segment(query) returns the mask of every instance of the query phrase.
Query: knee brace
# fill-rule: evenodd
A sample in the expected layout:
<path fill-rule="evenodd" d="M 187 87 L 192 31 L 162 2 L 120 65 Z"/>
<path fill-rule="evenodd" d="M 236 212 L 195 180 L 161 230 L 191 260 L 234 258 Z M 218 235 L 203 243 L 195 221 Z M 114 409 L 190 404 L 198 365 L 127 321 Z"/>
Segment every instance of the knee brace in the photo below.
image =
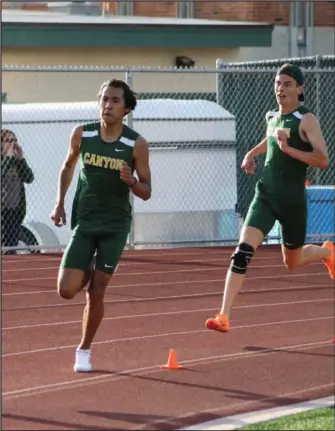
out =
<path fill-rule="evenodd" d="M 239 243 L 237 247 L 231 257 L 231 261 L 230 270 L 235 273 L 240 274 L 245 274 L 248 266 L 254 254 L 254 248 L 248 244 L 246 243 Z"/>

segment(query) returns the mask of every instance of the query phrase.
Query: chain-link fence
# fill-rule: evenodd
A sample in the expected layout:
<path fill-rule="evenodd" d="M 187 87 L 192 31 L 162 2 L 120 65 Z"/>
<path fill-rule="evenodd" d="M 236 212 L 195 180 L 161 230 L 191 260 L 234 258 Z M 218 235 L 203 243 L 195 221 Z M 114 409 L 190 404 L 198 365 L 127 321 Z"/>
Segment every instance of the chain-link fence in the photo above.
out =
<path fill-rule="evenodd" d="M 235 211 L 236 197 L 235 118 L 215 102 L 216 71 L 186 71 L 133 69 L 85 68 L 31 68 L 5 68 L 3 80 L 10 103 L 3 105 L 3 126 L 14 131 L 34 174 L 34 181 L 25 187 L 27 206 L 24 225 L 34 235 L 38 242 L 47 246 L 66 245 L 71 233 L 69 227 L 55 228 L 49 217 L 55 202 L 59 172 L 67 151 L 70 132 L 76 124 L 99 119 L 99 114 L 96 96 L 102 82 L 113 77 L 126 80 L 138 94 L 139 102 L 135 112 L 126 118 L 128 124 L 143 135 L 150 142 L 150 160 L 153 188 L 152 199 L 146 202 L 133 198 L 134 221 L 128 244 L 137 247 L 199 243 L 222 243 L 234 241 L 238 235 L 239 221 Z M 69 217 L 76 184 L 75 178 L 67 193 L 66 210 Z M 74 175 L 78 175 L 79 164 Z"/>
<path fill-rule="evenodd" d="M 8 130 L 17 144 L 6 154 L 2 150 L 2 251 L 25 249 L 36 250 L 63 249 L 71 235 L 70 227 L 55 228 L 49 217 L 55 203 L 59 172 L 67 151 L 70 133 L 75 125 L 99 119 L 96 95 L 103 81 L 113 78 L 125 79 L 138 94 L 139 102 L 133 114 L 127 117 L 128 124 L 143 135 L 149 141 L 153 191 L 151 200 L 144 202 L 136 198 L 132 199 L 134 219 L 128 245 L 134 247 L 179 246 L 193 244 L 231 244 L 237 242 L 246 208 L 253 194 L 255 179 L 245 176 L 240 170 L 241 156 L 265 134 L 265 113 L 275 108 L 273 94 L 273 67 L 252 68 L 248 65 L 220 65 L 214 70 L 204 69 L 178 70 L 174 69 L 71 67 L 3 67 L 3 87 L 9 101 L 2 106 L 2 130 Z M 311 100 L 317 99 L 325 136 L 332 138 L 333 114 L 330 101 L 335 70 L 321 70 L 318 64 L 318 71 L 314 71 L 314 78 L 318 83 Z M 66 210 L 69 218 L 76 185 L 75 177 L 66 196 Z M 324 184 L 334 185 L 332 167 L 328 173 L 309 178 L 315 183 L 316 178 Z M 335 145 L 331 139 L 328 143 L 333 158 Z M 321 230 L 314 233 L 321 235 L 330 233 Z M 17 204 L 22 209 L 16 214 Z M 319 218 L 323 212 L 318 209 Z M 77 165 L 75 176 L 79 173 Z M 14 202 L 8 207 L 8 201 Z"/>

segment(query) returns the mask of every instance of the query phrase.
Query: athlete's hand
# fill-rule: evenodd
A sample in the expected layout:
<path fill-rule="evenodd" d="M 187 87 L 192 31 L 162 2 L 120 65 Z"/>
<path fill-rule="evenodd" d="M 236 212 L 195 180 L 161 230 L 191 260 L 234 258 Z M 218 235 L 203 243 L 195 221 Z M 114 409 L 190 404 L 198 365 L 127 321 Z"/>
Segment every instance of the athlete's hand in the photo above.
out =
<path fill-rule="evenodd" d="M 64 225 L 66 225 L 66 215 L 65 211 L 64 206 L 60 205 L 56 205 L 51 215 L 51 219 L 52 219 L 55 225 L 55 226 L 60 227 Z"/>
<path fill-rule="evenodd" d="M 278 144 L 281 150 L 285 153 L 288 147 L 287 135 L 284 129 L 277 129 L 276 134 Z"/>
<path fill-rule="evenodd" d="M 249 153 L 247 153 L 244 158 L 242 162 L 241 168 L 249 175 L 254 175 L 256 167 L 255 160 L 253 156 Z"/>
<path fill-rule="evenodd" d="M 134 185 L 136 182 L 135 176 L 134 178 L 131 168 L 126 164 L 128 163 L 124 162 L 120 170 L 120 179 L 126 183 L 129 187 L 134 186 Z"/>

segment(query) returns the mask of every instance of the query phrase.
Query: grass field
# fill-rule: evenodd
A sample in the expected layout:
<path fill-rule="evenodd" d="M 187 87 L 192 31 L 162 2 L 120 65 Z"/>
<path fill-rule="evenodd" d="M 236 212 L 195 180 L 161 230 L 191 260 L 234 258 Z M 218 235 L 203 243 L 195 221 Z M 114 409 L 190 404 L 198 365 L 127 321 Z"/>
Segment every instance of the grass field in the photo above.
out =
<path fill-rule="evenodd" d="M 240 428 L 240 430 L 335 430 L 335 414 L 334 405 L 332 407 L 313 410 L 303 413 L 288 416 L 272 421 L 268 421 L 261 423 Z"/>

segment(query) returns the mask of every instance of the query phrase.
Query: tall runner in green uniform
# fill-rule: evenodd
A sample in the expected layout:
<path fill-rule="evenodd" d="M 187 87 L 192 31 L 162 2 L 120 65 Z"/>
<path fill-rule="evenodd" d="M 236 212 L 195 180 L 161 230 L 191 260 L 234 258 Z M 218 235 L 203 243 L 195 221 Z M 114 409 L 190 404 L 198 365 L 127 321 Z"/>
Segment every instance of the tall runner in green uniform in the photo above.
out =
<path fill-rule="evenodd" d="M 326 144 L 316 117 L 299 103 L 304 100 L 303 89 L 304 77 L 300 68 L 291 64 L 284 64 L 277 72 L 275 80 L 275 92 L 279 109 L 277 113 L 267 113 L 267 133 L 265 138 L 245 156 L 241 167 L 249 174 L 253 174 L 255 169 L 254 157 L 266 153 L 265 165 L 242 229 L 238 246 L 231 257 L 231 262 L 226 279 L 221 310 L 215 317 L 207 320 L 205 325 L 209 329 L 227 333 L 230 327 L 231 311 L 235 300 L 242 286 L 247 269 L 256 249 L 262 244 L 264 238 L 270 231 L 277 220 L 281 224 L 282 251 L 284 263 L 290 270 L 314 262 L 323 261 L 328 269 L 331 279 L 335 279 L 334 257 L 335 258 L 334 244 L 327 241 L 321 246 L 305 244 L 307 221 L 307 205 L 305 185 L 307 167 L 312 166 L 324 169 L 328 168 L 328 154 Z"/>
<path fill-rule="evenodd" d="M 71 299 L 89 283 L 86 296 L 87 302 L 83 316 L 82 339 L 76 351 L 74 370 L 78 372 L 88 372 L 92 370 L 91 357 L 91 344 L 103 317 L 105 290 L 116 268 L 125 246 L 132 222 L 132 214 L 129 199 L 130 191 L 136 196 L 144 200 L 151 199 L 151 176 L 148 143 L 144 138 L 123 123 L 124 117 L 135 108 L 137 103 L 135 95 L 125 82 L 118 80 L 113 80 L 102 84 L 98 96 L 100 112 L 100 121 L 80 125 L 73 130 L 67 155 L 60 172 L 56 204 L 51 217 L 57 227 L 66 224 L 66 216 L 64 206 L 66 192 L 70 186 L 77 161 L 80 160 L 80 172 L 72 208 L 71 225 L 73 232 L 71 239 L 64 252 L 59 270 L 57 287 L 59 295 L 65 299 Z M 96 253 L 95 266 L 92 259 Z M 136 171 L 138 179 L 132 174 Z"/>

